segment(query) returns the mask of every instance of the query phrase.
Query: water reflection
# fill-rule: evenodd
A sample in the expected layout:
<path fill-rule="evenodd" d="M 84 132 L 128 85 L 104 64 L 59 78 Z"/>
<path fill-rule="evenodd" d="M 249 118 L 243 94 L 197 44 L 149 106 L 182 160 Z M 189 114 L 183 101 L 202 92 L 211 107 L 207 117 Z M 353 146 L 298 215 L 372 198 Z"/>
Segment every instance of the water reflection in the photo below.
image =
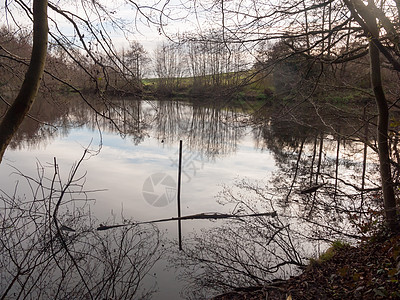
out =
<path fill-rule="evenodd" d="M 0 258 L 0 292 L 3 299 L 132 299 L 137 297 L 141 299 L 149 299 L 153 292 L 152 288 L 142 289 L 143 279 L 152 268 L 164 251 L 161 244 L 161 235 L 158 229 L 153 226 L 136 225 L 109 231 L 105 234 L 95 230 L 98 222 L 91 211 L 91 196 L 95 191 L 85 190 L 85 172 L 80 169 L 80 164 L 85 160 L 86 154 L 73 167 L 65 179 L 55 158 L 53 164 L 44 165 L 38 164 L 36 176 L 32 177 L 14 168 L 14 174 L 18 180 L 13 195 L 2 188 L 0 192 L 0 200 L 2 204 L 1 217 Z"/>
<path fill-rule="evenodd" d="M 17 163 L 31 163 L 33 157 L 48 160 L 56 155 L 71 164 L 94 138 L 92 145 L 101 145 L 103 149 L 84 164 L 88 189 L 108 188 L 107 192 L 96 195 L 97 203 L 91 210 L 99 219 L 120 222 L 126 214 L 139 222 L 176 216 L 176 207 L 171 204 L 164 207 L 154 207 L 143 199 L 142 191 L 144 182 L 155 174 L 164 174 L 176 179 L 177 141 L 184 140 L 184 182 L 182 194 L 183 215 L 214 211 L 239 214 L 276 211 L 278 217 L 258 217 L 254 219 L 241 219 L 231 222 L 184 222 L 184 254 L 177 257 L 171 253 L 173 264 L 178 266 L 183 278 L 190 280 L 187 296 L 196 298 L 233 288 L 238 285 L 260 284 L 277 277 L 284 277 L 296 272 L 296 266 L 302 265 L 315 249 L 314 240 L 318 243 L 339 238 L 355 239 L 368 234 L 365 228 L 374 222 L 369 211 L 379 212 L 375 160 L 373 151 L 366 151 L 362 139 L 374 143 L 371 132 L 361 130 L 364 123 L 355 118 L 345 117 L 346 122 L 338 122 L 335 114 L 325 111 L 326 117 L 323 122 L 319 115 L 312 115 L 309 107 L 297 108 L 296 113 L 269 108 L 258 115 L 250 115 L 238 107 L 224 108 L 179 102 L 120 99 L 107 103 L 99 99 L 91 99 L 91 108 L 71 96 L 64 102 L 60 99 L 57 108 L 47 108 L 43 102 L 32 114 L 43 123 L 28 119 L 25 125 L 26 133 L 21 130 L 14 141 L 13 148 L 6 155 Z M 162 290 L 159 298 L 174 289 L 173 297 L 177 299 L 183 280 L 176 281 L 168 275 L 156 276 Z M 168 236 L 174 241 L 173 252 L 176 248 L 176 224 L 162 224 L 159 228 L 168 230 Z M 222 207 L 213 198 L 217 194 Z M 48 154 L 39 151 L 46 147 Z M 165 274 L 158 268 L 156 274 Z M 190 290 L 199 292 L 190 296 Z"/>
<path fill-rule="evenodd" d="M 24 126 L 30 134 L 20 132 L 14 142 L 15 148 L 10 148 L 6 154 L 6 161 L 19 168 L 24 173 L 34 178 L 37 172 L 35 158 L 46 166 L 56 155 L 60 170 L 60 176 L 69 177 L 66 171 L 88 146 L 91 158 L 83 162 L 82 169 L 88 190 L 106 189 L 106 191 L 95 193 L 96 203 L 90 206 L 90 212 L 100 222 L 107 224 L 123 222 L 123 218 L 132 218 L 137 221 L 146 221 L 176 216 L 176 207 L 171 204 L 164 207 L 154 207 L 143 199 L 142 190 L 146 179 L 157 173 L 162 172 L 176 178 L 176 167 L 174 162 L 177 157 L 177 141 L 183 138 L 185 161 L 182 195 L 182 215 L 213 211 L 224 212 L 230 208 L 219 208 L 213 197 L 219 189 L 218 183 L 228 182 L 240 174 L 263 176 L 274 165 L 268 154 L 258 152 L 253 147 L 253 141 L 246 133 L 245 114 L 237 109 L 230 110 L 203 106 L 192 106 L 186 103 L 126 100 L 116 100 L 109 104 L 93 98 L 91 104 L 96 110 L 88 109 L 86 104 L 69 97 L 66 101 L 68 105 L 46 110 L 44 103 L 31 113 L 42 123 L 28 119 Z M 151 289 L 157 280 L 161 291 L 158 295 L 158 299 L 165 299 L 166 293 L 172 298 L 178 299 L 182 283 L 163 271 L 161 266 L 156 266 L 150 278 L 146 277 L 146 286 Z M 6 194 L 13 194 L 17 180 L 7 163 L 1 166 L 3 190 Z M 183 229 L 184 236 L 191 231 L 215 226 L 206 221 L 198 223 L 186 223 Z M 168 230 L 168 236 L 174 239 L 176 235 L 176 224 L 160 224 L 160 231 Z M 29 188 L 18 187 L 17 194 L 28 194 Z M 261 160 L 265 161 L 264 167 L 258 164 Z M 96 145 L 100 145 L 102 149 L 98 153 Z"/>
<path fill-rule="evenodd" d="M 184 139 L 188 147 L 191 151 L 200 151 L 207 157 L 212 158 L 216 156 L 226 155 L 236 151 L 238 141 L 244 134 L 243 118 L 244 114 L 237 110 L 227 109 L 220 109 L 216 107 L 210 107 L 197 105 L 187 106 L 177 102 L 159 102 L 156 108 L 158 112 L 156 120 L 156 131 L 158 137 L 168 143 L 173 143 L 180 139 Z"/>
<path fill-rule="evenodd" d="M 317 256 L 327 247 L 328 243 L 337 240 L 358 241 L 372 234 L 379 228 L 374 225 L 381 221 L 383 210 L 380 192 L 376 152 L 367 149 L 362 139 L 374 144 L 373 136 L 355 116 L 345 124 L 338 118 L 332 118 L 334 126 L 320 120 L 319 116 L 306 113 L 299 123 L 289 117 L 275 118 L 272 111 L 253 127 L 253 134 L 256 138 L 258 147 L 268 149 L 273 156 L 276 167 L 267 180 L 241 179 L 230 185 L 225 186 L 218 198 L 221 203 L 233 205 L 232 213 L 243 214 L 276 211 L 277 217 L 260 217 L 249 219 L 240 218 L 236 221 L 226 222 L 210 229 L 192 233 L 184 242 L 187 246 L 185 253 L 178 256 L 171 256 L 171 265 L 181 267 L 181 276 L 188 281 L 184 294 L 187 299 L 204 299 L 217 294 L 248 286 L 261 286 L 277 278 L 286 278 L 299 272 L 299 267 L 307 263 L 309 257 Z M 308 111 L 305 107 L 297 116 Z"/>
<path fill-rule="evenodd" d="M 32 112 L 33 118 L 27 119 L 13 141 L 12 149 L 27 147 L 43 147 L 55 138 L 67 136 L 71 129 L 84 126 L 94 131 L 98 130 L 102 132 L 116 133 L 138 145 L 151 136 L 157 138 L 160 142 L 170 146 L 182 138 L 190 151 L 200 152 L 206 157 L 212 158 L 219 156 L 228 155 L 236 150 L 238 141 L 244 136 L 246 123 L 248 119 L 246 115 L 238 109 L 232 108 L 222 108 L 197 105 L 191 105 L 175 101 L 149 101 L 133 99 L 116 100 L 109 102 L 104 102 L 92 98 L 91 107 L 76 97 L 69 95 L 68 100 L 56 104 L 45 101 L 38 101 Z"/>

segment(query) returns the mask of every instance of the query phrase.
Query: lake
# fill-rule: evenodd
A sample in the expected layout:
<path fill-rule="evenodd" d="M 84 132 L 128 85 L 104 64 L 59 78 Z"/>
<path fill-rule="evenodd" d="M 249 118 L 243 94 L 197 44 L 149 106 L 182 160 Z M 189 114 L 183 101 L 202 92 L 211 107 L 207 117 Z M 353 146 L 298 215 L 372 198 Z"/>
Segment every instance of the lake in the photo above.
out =
<path fill-rule="evenodd" d="M 240 236 L 246 245 L 234 259 L 226 249 L 218 250 L 221 257 L 215 256 L 211 261 L 230 259 L 239 265 L 238 257 L 246 256 L 245 261 L 266 265 L 265 270 L 255 269 L 251 272 L 259 277 L 254 283 L 296 273 L 296 267 L 307 259 L 305 255 L 314 255 L 326 248 L 326 242 L 344 236 L 350 239 L 359 237 L 356 222 L 349 222 L 343 215 L 359 214 L 374 206 L 360 190 L 373 189 L 378 186 L 376 175 L 377 166 L 373 152 L 357 141 L 366 135 L 369 140 L 372 134 L 364 130 L 357 130 L 359 122 L 345 117 L 346 122 L 333 122 L 335 127 L 323 123 L 310 110 L 304 109 L 301 119 L 289 108 L 258 107 L 253 103 L 204 105 L 192 102 L 121 99 L 111 102 L 94 101 L 96 112 L 80 101 L 63 102 L 48 109 L 45 103 L 35 109 L 35 117 L 44 123 L 28 120 L 6 153 L 0 168 L 2 195 L 20 195 L 24 199 L 36 198 L 47 193 L 32 185 L 32 180 L 25 177 L 40 178 L 40 187 L 51 185 L 55 162 L 58 168 L 56 183 L 67 182 L 73 167 L 85 155 L 68 190 L 70 196 L 58 213 L 70 216 L 68 226 L 78 229 L 153 221 L 177 217 L 177 193 L 179 140 L 182 144 L 181 216 L 209 213 L 244 215 L 248 214 L 277 212 L 278 217 L 265 216 L 245 217 L 235 220 L 182 220 L 183 252 L 178 249 L 177 222 L 157 222 L 169 264 L 166 258 L 156 261 L 143 282 L 143 287 L 159 289 L 151 299 L 180 299 L 183 288 L 187 297 L 196 282 L 189 277 L 204 278 L 229 270 L 216 268 L 203 258 L 192 263 L 189 258 L 200 254 L 200 240 L 216 234 L 216 239 L 204 242 L 208 252 L 222 242 L 229 249 L 239 249 Z M 272 243 L 277 252 L 290 256 L 291 261 L 273 272 L 276 263 L 269 254 Z M 74 225 L 74 211 L 82 208 L 92 216 L 87 224 Z M 205 287 L 192 298 L 208 295 Z M 246 280 L 235 274 L 238 284 L 246 284 Z M 267 237 L 276 235 L 279 239 L 266 243 Z M 234 238 L 235 243 L 229 244 L 232 240 L 222 240 L 221 236 Z M 178 269 L 164 269 L 172 262 Z M 327 113 L 328 124 L 335 114 Z M 98 234 L 108 235 L 106 230 Z M 256 107 L 259 113 L 252 114 Z"/>

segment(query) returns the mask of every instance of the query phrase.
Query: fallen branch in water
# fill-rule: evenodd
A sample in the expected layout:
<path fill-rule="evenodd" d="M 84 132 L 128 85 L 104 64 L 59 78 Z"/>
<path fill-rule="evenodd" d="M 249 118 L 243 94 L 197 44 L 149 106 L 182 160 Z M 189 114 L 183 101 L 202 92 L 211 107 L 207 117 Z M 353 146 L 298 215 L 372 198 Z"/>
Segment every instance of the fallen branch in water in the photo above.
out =
<path fill-rule="evenodd" d="M 258 213 L 242 215 L 237 215 L 217 213 L 202 213 L 180 217 L 175 217 L 150 221 L 141 222 L 128 224 L 123 224 L 106 226 L 101 224 L 97 229 L 99 231 L 126 226 L 130 226 L 143 224 L 147 224 L 163 222 L 172 221 L 184 220 L 213 219 L 237 219 L 245 217 L 250 217 L 267 216 L 276 217 L 277 213 L 274 211 L 272 212 L 262 213 Z"/>

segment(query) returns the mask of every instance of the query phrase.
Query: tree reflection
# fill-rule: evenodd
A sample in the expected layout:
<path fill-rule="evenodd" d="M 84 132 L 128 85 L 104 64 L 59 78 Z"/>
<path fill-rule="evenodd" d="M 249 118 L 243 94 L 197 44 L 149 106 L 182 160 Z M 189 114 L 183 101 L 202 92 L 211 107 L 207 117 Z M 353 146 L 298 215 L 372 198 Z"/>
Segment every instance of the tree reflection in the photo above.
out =
<path fill-rule="evenodd" d="M 171 144 L 182 138 L 190 151 L 203 153 L 201 154 L 212 159 L 218 156 L 223 156 L 236 151 L 238 141 L 245 135 L 243 121 L 244 117 L 243 113 L 233 108 L 222 109 L 216 106 L 194 105 L 187 105 L 177 102 L 161 101 L 157 103 L 156 131 L 158 137 L 166 143 Z"/>
<path fill-rule="evenodd" d="M 122 99 L 105 103 L 98 99 L 93 99 L 92 105 L 107 118 L 101 120 L 93 110 L 85 110 L 80 102 L 68 104 L 68 117 L 51 113 L 53 124 L 72 126 L 85 126 L 107 132 L 117 132 L 139 144 L 149 136 L 156 137 L 160 143 L 171 145 L 183 138 L 187 148 L 193 153 L 197 152 L 211 159 L 235 152 L 239 141 L 245 136 L 247 130 L 251 127 L 256 146 L 272 153 L 276 168 L 267 181 L 239 180 L 233 187 L 225 187 L 219 198 L 221 203 L 230 205 L 232 214 L 241 215 L 277 211 L 277 217 L 258 216 L 253 218 L 241 218 L 232 222 L 218 223 L 215 227 L 192 235 L 184 241 L 184 252 L 170 258 L 174 265 L 182 270 L 181 278 L 189 283 L 185 291 L 187 296 L 196 299 L 242 286 L 261 285 L 274 279 L 295 274 L 308 258 L 316 254 L 315 245 L 323 245 L 338 239 L 355 241 L 371 235 L 377 229 L 374 225 L 382 216 L 376 160 L 373 151 L 375 142 L 368 130 L 368 122 L 375 119 L 366 113 L 355 118 L 349 118 L 344 114 L 342 119 L 330 111 L 321 112 L 318 116 L 309 114 L 309 107 L 298 108 L 296 114 L 285 111 L 285 117 L 270 108 L 261 115 L 254 115 L 252 127 L 247 121 L 248 116 L 236 108 L 222 109 L 217 107 L 169 101 L 141 101 Z M 87 256 L 88 250 L 79 244 L 81 240 L 74 238 L 70 245 L 81 251 Z M 149 236 L 145 235 L 145 240 L 139 240 L 137 245 L 142 249 L 149 248 Z M 88 233 L 95 244 L 102 243 L 104 239 Z M 393 151 L 394 165 L 399 156 L 395 147 Z M 78 227 L 64 221 L 59 224 L 72 228 Z M 66 248 L 61 242 L 58 251 L 65 254 Z M 53 228 L 52 244 L 59 231 Z M 68 268 L 77 268 L 73 259 Z M 332 117 L 324 120 L 322 113 Z M 130 239 L 120 234 L 123 241 Z M 398 145 L 394 137 L 392 145 Z M 48 215 L 48 208 L 42 215 Z M 73 236 L 77 233 L 64 233 Z"/>
<path fill-rule="evenodd" d="M 335 198 L 333 186 L 324 186 L 309 194 L 302 194 L 297 190 L 288 196 L 290 181 L 281 182 L 278 187 L 278 176 L 268 183 L 248 180 L 240 180 L 233 186 L 224 188 L 219 197 L 219 201 L 224 204 L 229 204 L 235 207 L 233 212 L 238 214 L 257 213 L 268 211 L 277 211 L 277 217 L 240 218 L 236 221 L 217 225 L 213 228 L 194 233 L 183 241 L 184 251 L 170 257 L 171 265 L 180 268 L 180 278 L 187 283 L 183 293 L 187 299 L 203 299 L 239 288 L 251 286 L 262 286 L 276 279 L 287 278 L 298 273 L 300 268 L 305 265 L 310 257 L 316 257 L 334 240 L 356 241 L 373 233 L 375 221 L 382 218 L 380 202 L 376 201 L 376 194 L 372 193 L 366 195 L 362 207 L 360 194 L 352 186 L 344 188 L 340 183 L 341 188 Z"/>
<path fill-rule="evenodd" d="M 274 216 L 259 216 L 252 218 L 238 218 L 237 220 L 220 224 L 214 228 L 193 234 L 183 242 L 185 246 L 183 252 L 171 257 L 172 265 L 183 269 L 179 277 L 188 283 L 184 291 L 185 296 L 189 299 L 203 299 L 219 293 L 226 292 L 239 287 L 258 286 L 272 280 L 277 277 L 283 277 L 294 273 L 295 267 L 304 266 L 304 246 L 301 242 L 302 238 L 299 234 L 291 230 L 292 225 L 287 217 L 279 213 Z M 219 200 L 225 204 L 229 203 L 235 205 L 234 213 L 239 214 L 253 213 L 269 211 L 275 211 L 276 207 L 273 199 L 264 188 L 252 186 L 245 181 L 239 181 L 234 189 L 226 187 L 219 196 Z"/>
<path fill-rule="evenodd" d="M 243 113 L 234 108 L 226 109 L 221 109 L 213 107 L 195 106 L 193 108 L 191 121 L 188 127 L 188 141 L 191 148 L 204 149 L 205 154 L 212 158 L 216 156 L 223 156 L 236 151 L 238 142 L 245 134 L 245 130 L 243 121 L 244 117 Z"/>
<path fill-rule="evenodd" d="M 19 185 L 13 195 L 1 190 L 0 198 L 3 204 L 1 209 L 0 266 L 0 291 L 2 299 L 72 299 L 130 299 L 135 298 L 146 299 L 151 297 L 152 290 L 145 291 L 141 287 L 143 279 L 163 253 L 160 246 L 160 234 L 155 226 L 132 226 L 110 230 L 105 233 L 95 231 L 98 222 L 90 212 L 90 192 L 83 189 L 84 175 L 79 174 L 78 168 L 83 158 L 73 167 L 67 180 L 62 181 L 56 160 L 52 166 L 38 165 L 38 177 L 32 177 L 19 173 L 21 185 L 25 184 L 30 187 L 31 195 L 18 196 Z"/>
<path fill-rule="evenodd" d="M 115 133 L 132 140 L 135 145 L 142 143 L 145 139 L 151 136 L 168 145 L 175 143 L 180 139 L 184 140 L 187 148 L 191 151 L 200 153 L 205 157 L 212 159 L 218 156 L 223 156 L 236 151 L 238 142 L 245 134 L 247 116 L 237 108 L 226 108 L 222 109 L 216 106 L 191 105 L 176 101 L 149 101 L 125 98 L 105 102 L 97 97 L 90 98 L 92 110 L 77 97 L 71 96 L 67 99 L 63 98 L 43 99 L 36 104 L 32 113 L 34 117 L 25 121 L 21 129 L 13 141 L 12 148 L 29 146 L 36 147 L 60 136 L 67 136 L 72 128 L 84 126 L 92 130 Z M 101 115 L 107 118 L 98 117 Z"/>
<path fill-rule="evenodd" d="M 184 251 L 179 255 L 171 257 L 171 262 L 183 269 L 180 277 L 188 282 L 184 294 L 189 299 L 205 298 L 241 287 L 252 286 L 261 286 L 277 278 L 286 278 L 299 272 L 299 268 L 311 257 L 318 255 L 332 242 L 336 240 L 355 242 L 370 236 L 380 228 L 376 226 L 383 218 L 383 210 L 380 192 L 376 153 L 366 150 L 364 141 L 371 146 L 374 142 L 373 138 L 368 140 L 368 130 L 363 130 L 364 122 L 360 125 L 358 121 L 336 122 L 336 126 L 330 126 L 328 122 L 318 122 L 319 118 L 314 116 L 314 126 L 311 125 L 313 117 L 306 115 L 300 124 L 288 118 L 276 118 L 270 113 L 266 119 L 258 120 L 258 125 L 252 128 L 258 146 L 269 150 L 272 154 L 277 167 L 267 181 L 257 181 L 249 179 L 238 180 L 233 186 L 225 186 L 219 197 L 220 203 L 231 205 L 235 214 L 261 213 L 267 211 L 276 211 L 278 215 L 274 218 L 269 217 L 243 218 L 192 234 L 184 243 Z"/>
<path fill-rule="evenodd" d="M 368 162 L 364 143 L 354 141 L 355 136 L 347 137 L 342 133 L 351 131 L 354 127 L 337 126 L 333 131 L 331 127 L 322 126 L 311 128 L 303 128 L 297 124 L 291 135 L 282 134 L 287 127 L 284 122 L 272 122 L 269 126 L 261 129 L 264 141 L 273 152 L 279 168 L 274 173 L 271 179 L 270 190 L 280 199 L 277 203 L 288 212 L 306 224 L 310 224 L 308 232 L 312 233 L 313 237 L 329 241 L 339 238 L 360 238 L 365 234 L 354 227 L 364 222 L 371 211 L 378 211 L 382 208 L 374 200 L 378 186 L 376 155 L 369 153 Z"/>

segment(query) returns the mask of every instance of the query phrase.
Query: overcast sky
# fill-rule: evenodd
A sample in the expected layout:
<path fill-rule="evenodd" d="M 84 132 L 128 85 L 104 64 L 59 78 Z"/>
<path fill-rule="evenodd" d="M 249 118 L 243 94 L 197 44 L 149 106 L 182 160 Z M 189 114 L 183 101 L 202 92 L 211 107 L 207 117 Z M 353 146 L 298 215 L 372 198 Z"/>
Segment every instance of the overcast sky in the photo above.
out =
<path fill-rule="evenodd" d="M 164 35 L 160 33 L 160 27 L 146 19 L 145 15 L 154 22 L 160 22 L 160 9 L 164 8 L 164 12 L 171 18 L 162 17 L 165 33 L 172 37 L 179 32 L 184 32 L 190 30 L 194 30 L 193 18 L 188 17 L 189 10 L 186 9 L 186 5 L 179 0 L 164 1 L 146 0 L 140 0 L 135 2 L 142 6 L 143 15 L 140 14 L 134 5 L 128 4 L 124 0 L 114 1 L 100 1 L 106 9 L 107 13 L 102 11 L 100 6 L 94 8 L 91 1 L 54 1 L 62 10 L 70 12 L 86 20 L 90 20 L 91 25 L 99 32 L 101 30 L 106 31 L 111 38 L 116 48 L 129 47 L 129 41 L 139 41 L 150 53 L 156 46 L 156 45 L 166 39 Z M 0 25 L 5 25 L 10 26 L 14 29 L 20 26 L 28 30 L 32 30 L 32 24 L 30 19 L 17 3 L 13 2 L 4 2 L 0 4 Z M 61 33 L 74 42 L 75 31 L 72 25 L 66 18 L 49 8 L 48 12 L 49 16 L 49 24 L 51 31 L 56 32 L 55 23 Z M 32 8 L 32 1 L 24 1 L 28 7 Z M 85 29 L 83 25 L 79 25 L 79 29 L 84 33 Z M 75 17 L 74 21 L 78 23 L 79 19 Z M 85 37 L 89 36 L 87 31 Z M 189 4 L 195 1 L 188 1 Z M 167 6 L 163 5 L 168 2 Z M 7 9 L 4 5 L 8 5 Z"/>

